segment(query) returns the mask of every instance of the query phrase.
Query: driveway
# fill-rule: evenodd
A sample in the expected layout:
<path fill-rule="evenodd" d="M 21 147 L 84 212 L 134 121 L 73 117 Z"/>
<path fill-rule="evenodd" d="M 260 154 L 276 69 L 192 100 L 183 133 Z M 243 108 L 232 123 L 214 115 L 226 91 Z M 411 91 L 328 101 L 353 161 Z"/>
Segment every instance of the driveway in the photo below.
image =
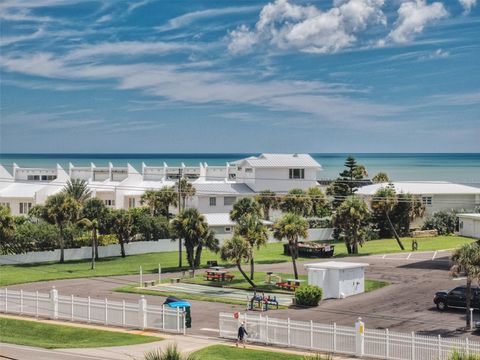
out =
<path fill-rule="evenodd" d="M 465 325 L 465 314 L 464 310 L 437 311 L 432 301 L 435 292 L 442 289 L 449 289 L 464 283 L 450 278 L 449 271 L 448 252 L 437 252 L 437 255 L 416 253 L 408 258 L 408 253 L 384 257 L 379 255 L 338 259 L 342 261 L 362 262 L 370 264 L 366 269 L 366 278 L 389 281 L 391 285 L 369 293 L 361 294 L 340 300 L 324 300 L 319 307 L 305 309 L 269 310 L 268 315 L 272 317 L 287 318 L 324 323 L 336 323 L 340 325 L 352 326 L 358 317 L 362 317 L 367 327 L 408 332 L 412 331 L 425 334 L 441 334 L 445 336 L 463 336 L 455 330 Z M 127 284 L 138 282 L 138 276 L 120 276 L 48 281 L 10 286 L 9 289 L 46 292 L 55 286 L 61 294 L 97 298 L 108 298 L 114 300 L 138 301 L 140 295 L 113 292 L 114 288 Z M 245 311 L 245 306 L 197 301 L 191 300 L 192 310 L 193 326 L 188 333 L 211 336 L 218 334 L 218 312 L 228 312 Z M 257 271 L 291 272 L 291 263 L 256 265 Z M 146 295 L 147 301 L 153 304 L 162 304 L 165 297 Z M 144 275 L 144 279 L 156 279 L 156 274 Z M 306 273 L 301 261 L 298 266 L 300 273 Z M 180 274 L 171 273 L 163 276 L 176 277 Z M 478 312 L 475 317 L 480 320 Z"/>

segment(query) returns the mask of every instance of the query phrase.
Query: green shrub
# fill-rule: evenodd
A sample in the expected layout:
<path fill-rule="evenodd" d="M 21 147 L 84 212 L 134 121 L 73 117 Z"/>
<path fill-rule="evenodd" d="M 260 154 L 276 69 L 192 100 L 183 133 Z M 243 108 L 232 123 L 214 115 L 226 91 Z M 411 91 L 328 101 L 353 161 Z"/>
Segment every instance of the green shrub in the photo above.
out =
<path fill-rule="evenodd" d="M 456 228 L 457 220 L 456 214 L 452 212 L 441 211 L 434 214 L 425 221 L 422 230 L 437 230 L 439 235 L 446 235 L 454 233 Z"/>
<path fill-rule="evenodd" d="M 465 352 L 461 352 L 459 351 L 455 350 L 448 356 L 447 360 L 480 360 L 480 355 L 478 354 L 468 354 L 468 356 Z"/>
<path fill-rule="evenodd" d="M 164 351 L 160 350 L 155 350 L 147 352 L 144 356 L 144 360 L 197 360 L 196 356 L 194 355 L 183 356 L 178 349 L 176 344 L 168 346 Z"/>
<path fill-rule="evenodd" d="M 322 298 L 323 294 L 323 290 L 319 287 L 314 285 L 302 285 L 296 289 L 295 294 L 295 300 L 297 305 L 310 306 L 317 306 Z"/>

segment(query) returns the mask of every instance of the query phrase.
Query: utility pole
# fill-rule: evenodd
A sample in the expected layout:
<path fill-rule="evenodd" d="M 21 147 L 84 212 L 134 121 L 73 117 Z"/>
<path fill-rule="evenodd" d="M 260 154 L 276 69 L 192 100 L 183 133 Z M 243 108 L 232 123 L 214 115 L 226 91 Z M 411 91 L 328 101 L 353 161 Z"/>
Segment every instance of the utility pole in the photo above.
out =
<path fill-rule="evenodd" d="M 182 210 L 181 207 L 181 191 L 180 187 L 181 181 L 183 178 L 183 171 L 180 175 L 180 177 L 177 184 L 178 200 L 178 213 L 179 215 Z M 181 270 L 182 266 L 182 240 L 180 236 L 179 238 L 179 267 Z"/>

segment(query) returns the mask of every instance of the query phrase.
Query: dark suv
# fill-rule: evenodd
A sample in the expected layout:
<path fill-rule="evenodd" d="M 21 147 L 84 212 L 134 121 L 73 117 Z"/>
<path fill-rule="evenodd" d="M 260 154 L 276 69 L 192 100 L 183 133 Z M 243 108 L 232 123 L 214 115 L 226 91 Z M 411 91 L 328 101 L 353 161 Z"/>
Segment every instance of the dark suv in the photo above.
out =
<path fill-rule="evenodd" d="M 449 307 L 462 308 L 466 308 L 466 286 L 461 286 L 449 291 L 440 291 L 436 293 L 434 298 L 434 302 L 439 310 L 443 311 Z M 478 287 L 472 286 L 471 289 L 472 296 L 471 301 L 471 307 L 478 310 L 480 309 L 480 290 Z"/>

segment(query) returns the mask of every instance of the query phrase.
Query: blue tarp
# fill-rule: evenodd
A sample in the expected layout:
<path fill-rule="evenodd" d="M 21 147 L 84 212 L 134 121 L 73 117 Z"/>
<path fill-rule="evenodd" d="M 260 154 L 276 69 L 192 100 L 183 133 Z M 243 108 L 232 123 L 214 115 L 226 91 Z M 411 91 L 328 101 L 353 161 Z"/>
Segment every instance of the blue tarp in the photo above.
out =
<path fill-rule="evenodd" d="M 185 301 L 175 301 L 177 302 L 172 302 L 165 304 L 172 308 L 190 308 L 191 306 L 191 304 L 189 302 Z"/>

